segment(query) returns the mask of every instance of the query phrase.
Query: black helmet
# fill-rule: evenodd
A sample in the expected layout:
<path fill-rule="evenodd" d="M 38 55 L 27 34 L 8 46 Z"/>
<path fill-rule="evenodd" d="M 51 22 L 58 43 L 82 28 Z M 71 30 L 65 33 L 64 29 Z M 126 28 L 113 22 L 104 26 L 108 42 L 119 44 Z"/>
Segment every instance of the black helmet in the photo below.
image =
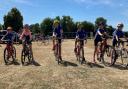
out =
<path fill-rule="evenodd" d="M 28 28 L 29 30 L 29 26 L 30 25 L 26 24 L 22 27 L 24 28 Z"/>

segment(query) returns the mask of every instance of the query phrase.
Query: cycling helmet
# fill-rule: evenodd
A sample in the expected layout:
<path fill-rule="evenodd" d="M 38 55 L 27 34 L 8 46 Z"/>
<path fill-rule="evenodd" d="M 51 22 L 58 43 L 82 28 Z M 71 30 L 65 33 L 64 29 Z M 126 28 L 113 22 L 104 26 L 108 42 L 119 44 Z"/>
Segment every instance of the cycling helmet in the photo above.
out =
<path fill-rule="evenodd" d="M 8 29 L 6 30 L 12 30 L 12 27 L 10 26 L 6 28 Z"/>
<path fill-rule="evenodd" d="M 54 20 L 53 24 L 54 22 L 54 24 L 59 23 L 59 20 Z"/>
<path fill-rule="evenodd" d="M 120 23 L 116 26 L 119 27 L 124 27 L 124 24 L 122 23 Z"/>
<path fill-rule="evenodd" d="M 29 29 L 30 28 L 28 24 L 26 24 L 22 27 L 24 28 L 28 28 Z"/>
<path fill-rule="evenodd" d="M 82 23 L 80 21 L 77 25 L 77 29 L 78 28 L 82 27 Z"/>

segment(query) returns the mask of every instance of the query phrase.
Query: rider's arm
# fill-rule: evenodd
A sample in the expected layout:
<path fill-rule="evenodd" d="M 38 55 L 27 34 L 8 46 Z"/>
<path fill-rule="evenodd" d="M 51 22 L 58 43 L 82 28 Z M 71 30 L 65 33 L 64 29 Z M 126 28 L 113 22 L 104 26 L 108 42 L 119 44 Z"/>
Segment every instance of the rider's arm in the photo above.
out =
<path fill-rule="evenodd" d="M 14 41 L 16 37 L 16 33 L 13 33 L 12 39 L 12 43 Z"/>
<path fill-rule="evenodd" d="M 1 38 L 1 42 L 2 40 L 6 40 L 5 39 L 8 34 L 8 32 Z"/>
<path fill-rule="evenodd" d="M 76 48 L 78 36 L 78 32 L 76 32 L 75 44 L 75 48 Z"/>
<path fill-rule="evenodd" d="M 87 33 L 85 31 L 85 45 L 87 42 Z"/>
<path fill-rule="evenodd" d="M 101 37 L 103 35 L 98 29 L 98 33 Z"/>
<path fill-rule="evenodd" d="M 32 40 L 32 36 L 31 32 L 29 32 L 30 40 Z"/>
<path fill-rule="evenodd" d="M 117 41 L 119 41 L 117 34 L 116 36 L 115 36 Z"/>
<path fill-rule="evenodd" d="M 24 35 L 24 33 L 23 31 L 20 37 L 20 40 L 22 40 Z"/>

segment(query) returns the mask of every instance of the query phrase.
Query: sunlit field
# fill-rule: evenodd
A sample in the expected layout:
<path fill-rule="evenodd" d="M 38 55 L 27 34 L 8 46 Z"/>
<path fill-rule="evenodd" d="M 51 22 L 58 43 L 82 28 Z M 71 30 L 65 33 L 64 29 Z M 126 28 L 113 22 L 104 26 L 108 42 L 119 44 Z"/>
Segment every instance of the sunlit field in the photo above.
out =
<path fill-rule="evenodd" d="M 22 45 L 15 45 L 17 53 L 17 58 L 18 64 L 16 65 L 5 65 L 3 59 L 3 53 L 5 46 L 6 45 L 2 45 L 2 47 L 0 47 L 0 89 L 128 89 L 128 70 L 122 66 L 119 65 L 121 62 L 119 58 L 117 65 L 113 67 L 105 66 L 97 61 L 97 65 L 91 64 L 93 57 L 94 46 L 93 45 L 93 40 L 88 40 L 87 46 L 86 44 L 85 47 L 85 57 L 87 61 L 87 63 L 82 65 L 77 62 L 74 52 L 74 40 L 65 40 L 62 44 L 62 57 L 64 61 L 64 63 L 59 65 L 56 63 L 54 55 L 52 49 L 52 42 L 47 46 L 42 45 L 38 46 L 36 42 L 33 42 L 33 46 L 34 56 L 35 61 L 33 65 L 26 66 L 22 66 L 20 61 L 21 59 L 21 55 Z M 110 61 L 110 58 L 106 57 L 104 59 Z"/>

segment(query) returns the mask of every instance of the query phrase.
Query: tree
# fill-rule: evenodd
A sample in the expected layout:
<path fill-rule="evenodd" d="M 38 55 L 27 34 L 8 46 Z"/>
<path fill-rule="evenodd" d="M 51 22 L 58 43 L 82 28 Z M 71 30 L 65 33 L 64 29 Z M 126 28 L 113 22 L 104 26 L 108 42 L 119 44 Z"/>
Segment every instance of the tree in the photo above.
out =
<path fill-rule="evenodd" d="M 50 32 L 54 31 L 52 30 L 53 20 L 54 19 L 52 19 L 48 17 L 49 18 L 45 18 L 40 25 L 41 29 L 41 30 L 45 35 L 49 35 L 49 31 Z"/>
<path fill-rule="evenodd" d="M 0 24 L 0 30 L 3 30 L 2 24 Z"/>
<path fill-rule="evenodd" d="M 83 27 L 83 29 L 87 31 L 88 32 L 94 32 L 94 27 L 95 27 L 93 23 L 87 21 L 83 21 L 82 23 Z"/>
<path fill-rule="evenodd" d="M 113 32 L 114 32 L 115 28 L 114 28 L 110 25 L 111 26 L 106 26 L 106 30 L 109 35 L 112 36 Z"/>
<path fill-rule="evenodd" d="M 61 20 L 61 24 L 64 31 L 65 32 L 74 32 L 75 31 L 74 26 L 75 28 L 75 25 L 72 18 L 69 16 L 63 16 Z"/>
<path fill-rule="evenodd" d="M 41 33 L 41 31 L 39 23 L 34 24 L 30 25 L 30 28 L 33 34 Z"/>
<path fill-rule="evenodd" d="M 101 22 L 105 24 L 106 27 L 107 25 L 107 20 L 106 19 L 102 17 L 98 17 L 95 22 L 95 28 L 97 29 L 98 28 L 98 24 Z"/>
<path fill-rule="evenodd" d="M 54 18 L 60 21 L 61 20 L 60 16 L 57 16 Z"/>
<path fill-rule="evenodd" d="M 8 12 L 8 14 L 4 16 L 4 26 L 5 28 L 3 29 L 7 29 L 8 25 L 9 26 L 13 27 L 14 31 L 19 32 L 19 31 L 23 26 L 23 17 L 20 12 L 17 8 L 12 8 L 10 12 Z"/>

